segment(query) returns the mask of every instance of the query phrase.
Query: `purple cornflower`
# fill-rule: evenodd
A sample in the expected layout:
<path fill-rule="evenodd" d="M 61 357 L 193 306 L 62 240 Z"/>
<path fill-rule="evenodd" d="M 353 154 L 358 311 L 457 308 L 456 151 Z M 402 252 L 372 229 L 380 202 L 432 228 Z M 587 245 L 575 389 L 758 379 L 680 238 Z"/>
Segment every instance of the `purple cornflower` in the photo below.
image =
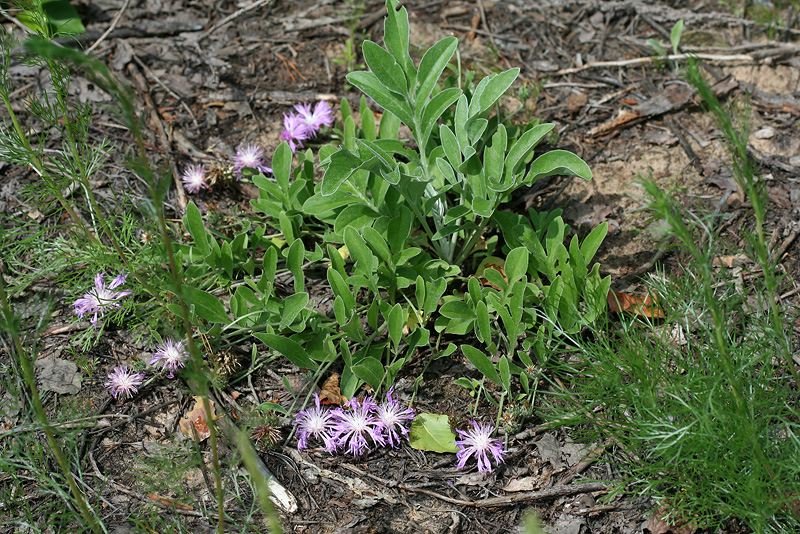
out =
<path fill-rule="evenodd" d="M 207 189 L 208 185 L 205 180 L 205 170 L 201 165 L 190 164 L 185 168 L 181 179 L 185 190 L 192 194 L 197 194 L 203 189 Z"/>
<path fill-rule="evenodd" d="M 73 303 L 76 314 L 82 318 L 87 314 L 92 314 L 90 322 L 97 328 L 98 314 L 103 317 L 106 310 L 121 307 L 119 300 L 126 296 L 130 295 L 133 291 L 113 291 L 118 287 L 124 283 L 127 276 L 123 271 L 106 287 L 104 280 L 104 273 L 98 273 L 94 279 L 95 287 Z"/>
<path fill-rule="evenodd" d="M 325 449 L 332 453 L 336 450 L 336 443 L 332 437 L 332 433 L 334 424 L 333 419 L 333 415 L 331 411 L 320 406 L 320 400 L 318 394 L 314 393 L 315 401 L 315 408 L 308 408 L 297 413 L 295 417 L 295 421 L 298 426 L 298 438 L 297 451 L 307 448 L 307 441 L 309 437 L 313 437 L 323 442 Z"/>
<path fill-rule="evenodd" d="M 185 367 L 184 360 L 189 356 L 182 341 L 167 337 L 162 344 L 157 345 L 157 350 L 154 354 L 152 359 L 149 364 L 152 366 L 162 361 L 162 368 L 169 370 L 168 378 L 173 378 L 174 372 L 181 368 Z"/>
<path fill-rule="evenodd" d="M 115 399 L 120 395 L 129 398 L 138 392 L 138 388 L 143 382 L 145 377 L 145 373 L 137 373 L 127 367 L 121 366 L 117 366 L 108 376 L 109 380 L 103 385 L 110 390 L 110 392 Z"/>
<path fill-rule="evenodd" d="M 385 440 L 382 434 L 383 423 L 376 418 L 377 405 L 369 396 L 361 402 L 354 398 L 344 404 L 346 408 L 339 408 L 332 413 L 335 419 L 333 438 L 338 447 L 345 448 L 352 456 L 357 457 L 371 449 L 370 438 L 373 444 L 385 445 Z"/>
<path fill-rule="evenodd" d="M 288 115 L 284 114 L 284 130 L 280 136 L 287 141 L 293 153 L 299 148 L 303 148 L 302 141 L 310 138 L 312 133 L 311 129 L 304 123 L 303 118 L 294 113 Z"/>
<path fill-rule="evenodd" d="M 236 155 L 234 161 L 234 170 L 237 176 L 237 180 L 241 178 L 241 173 L 244 168 L 252 168 L 263 174 L 271 174 L 272 170 L 267 164 L 267 159 L 263 148 L 255 144 L 247 144 L 237 147 Z"/>
<path fill-rule="evenodd" d="M 377 406 L 375 414 L 376 418 L 383 425 L 383 434 L 387 444 L 393 448 L 399 446 L 402 437 L 406 437 L 409 432 L 409 425 L 415 416 L 415 411 L 409 407 L 403 407 L 398 400 L 393 398 L 393 388 L 386 393 L 386 402 Z"/>
<path fill-rule="evenodd" d="M 298 113 L 302 119 L 303 123 L 309 128 L 310 132 L 309 137 L 315 138 L 317 132 L 322 126 L 326 126 L 330 127 L 333 123 L 334 117 L 331 104 L 326 101 L 319 101 L 315 106 L 312 112 L 310 103 L 301 104 L 297 104 L 293 107 Z"/>
<path fill-rule="evenodd" d="M 454 441 L 459 450 L 457 452 L 457 468 L 462 469 L 465 465 L 468 459 L 474 454 L 478 463 L 478 468 L 480 472 L 491 472 L 492 468 L 489 456 L 491 454 L 496 464 L 503 463 L 504 448 L 500 440 L 495 438 L 491 438 L 494 429 L 490 424 L 482 425 L 473 420 L 470 422 L 474 428 L 466 431 L 456 429 L 462 440 Z"/>

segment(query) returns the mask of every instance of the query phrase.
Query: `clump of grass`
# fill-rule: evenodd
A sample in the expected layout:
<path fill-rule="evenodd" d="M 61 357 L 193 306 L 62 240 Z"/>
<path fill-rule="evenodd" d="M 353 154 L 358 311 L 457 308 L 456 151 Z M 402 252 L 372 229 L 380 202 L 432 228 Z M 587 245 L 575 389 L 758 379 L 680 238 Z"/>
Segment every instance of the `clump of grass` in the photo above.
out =
<path fill-rule="evenodd" d="M 582 425 L 590 439 L 611 439 L 618 447 L 622 469 L 628 474 L 628 489 L 651 495 L 667 509 L 674 525 L 689 521 L 698 526 L 716 528 L 733 517 L 745 523 L 756 532 L 795 532 L 800 525 L 800 420 L 798 416 L 797 372 L 792 359 L 791 333 L 777 298 L 776 260 L 770 253 L 764 229 L 767 199 L 755 165 L 746 154 L 748 127 L 747 112 L 723 106 L 710 90 L 694 62 L 686 72 L 724 136 L 730 155 L 729 165 L 743 195 L 752 207 L 752 221 L 740 230 L 748 243 L 743 251 L 726 248 L 717 234 L 719 218 L 692 212 L 651 180 L 642 180 L 650 215 L 666 222 L 667 235 L 681 256 L 683 268 L 668 280 L 663 276 L 652 277 L 646 284 L 667 315 L 662 324 L 633 317 L 596 331 L 589 341 L 579 341 L 565 370 L 564 387 L 550 404 L 559 424 Z M 720 253 L 745 252 L 753 266 L 750 287 L 737 287 L 729 271 L 714 265 L 713 258 Z"/>

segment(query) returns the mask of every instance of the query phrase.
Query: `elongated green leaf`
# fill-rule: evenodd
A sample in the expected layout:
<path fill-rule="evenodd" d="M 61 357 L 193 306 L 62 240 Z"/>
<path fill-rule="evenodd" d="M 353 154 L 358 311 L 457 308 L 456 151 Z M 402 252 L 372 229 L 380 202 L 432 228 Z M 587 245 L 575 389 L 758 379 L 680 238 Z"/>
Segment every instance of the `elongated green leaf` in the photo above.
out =
<path fill-rule="evenodd" d="M 397 11 L 398 0 L 387 0 L 386 4 L 387 10 L 387 16 L 384 20 L 384 42 L 387 49 L 401 66 L 406 74 L 412 85 L 413 85 L 416 75 L 416 70 L 409 54 L 409 29 L 408 14 L 406 8 L 402 7 Z"/>
<path fill-rule="evenodd" d="M 192 200 L 187 206 L 187 210 L 183 220 L 185 226 L 194 240 L 195 244 L 202 255 L 206 255 L 210 252 L 209 237 L 206 230 L 199 210 Z"/>
<path fill-rule="evenodd" d="M 505 267 L 505 273 L 508 278 L 510 284 L 522 279 L 525 275 L 527 271 L 529 254 L 525 247 L 517 247 L 509 252 L 506 258 Z"/>
<path fill-rule="evenodd" d="M 407 103 L 398 95 L 388 90 L 380 81 L 374 73 L 363 71 L 350 72 L 346 77 L 351 84 L 357 87 L 382 107 L 395 115 L 408 125 L 414 125 L 411 110 Z"/>
<path fill-rule="evenodd" d="M 343 277 L 339 272 L 332 268 L 327 270 L 327 278 L 333 292 L 336 297 L 340 297 L 343 299 L 346 309 L 351 310 L 355 307 L 355 299 L 349 286 L 345 281 Z"/>
<path fill-rule="evenodd" d="M 288 144 L 284 141 L 278 146 L 273 155 L 272 162 L 273 176 L 284 193 L 287 194 L 289 190 L 289 185 L 291 174 L 291 167 L 293 154 Z"/>
<path fill-rule="evenodd" d="M 223 241 L 220 251 L 220 264 L 222 269 L 229 279 L 233 279 L 233 253 L 231 247 L 230 242 L 226 241 Z"/>
<path fill-rule="evenodd" d="M 378 135 L 381 140 L 394 140 L 398 139 L 400 120 L 393 114 L 387 111 L 383 115 L 380 120 Z"/>
<path fill-rule="evenodd" d="M 442 125 L 440 128 L 440 138 L 445 155 L 450 164 L 454 169 L 459 167 L 463 162 L 461 150 L 456 136 L 448 126 Z"/>
<path fill-rule="evenodd" d="M 511 375 L 510 371 L 509 362 L 506 356 L 502 355 L 500 360 L 498 364 L 502 386 L 505 392 L 510 392 L 511 387 L 510 382 Z"/>
<path fill-rule="evenodd" d="M 381 362 L 372 356 L 368 356 L 355 363 L 351 368 L 354 375 L 368 384 L 374 389 L 376 390 L 380 387 L 384 374 L 384 368 Z"/>
<path fill-rule="evenodd" d="M 393 267 L 392 262 L 392 255 L 384 238 L 380 233 L 370 226 L 366 226 L 361 229 L 363 237 L 367 243 L 379 258 L 382 262 Z"/>
<path fill-rule="evenodd" d="M 423 106 L 427 101 L 444 69 L 458 46 L 458 40 L 454 37 L 450 36 L 439 41 L 426 51 L 421 61 L 417 75 L 417 85 L 415 95 L 416 109 L 421 110 Z"/>
<path fill-rule="evenodd" d="M 451 300 L 442 305 L 439 310 L 440 314 L 448 318 L 455 319 L 475 319 L 475 311 L 464 302 L 459 300 Z"/>
<path fill-rule="evenodd" d="M 223 305 L 218 298 L 205 291 L 193 287 L 185 284 L 182 288 L 184 297 L 188 305 L 194 308 L 195 314 L 200 318 L 212 323 L 227 324 L 231 322 L 225 310 Z"/>
<path fill-rule="evenodd" d="M 467 345 L 461 345 L 461 350 L 465 357 L 487 378 L 498 385 L 502 385 L 501 380 L 494 365 L 488 357 L 480 350 L 474 347 Z"/>
<path fill-rule="evenodd" d="M 374 256 L 359 233 L 351 226 L 346 226 L 343 233 L 345 243 L 350 253 L 352 258 L 358 262 L 358 269 L 366 273 L 372 274 L 372 267 Z"/>
<path fill-rule="evenodd" d="M 590 233 L 581 244 L 580 251 L 586 265 L 588 266 L 602 243 L 608 231 L 608 222 L 603 222 L 590 232 Z"/>
<path fill-rule="evenodd" d="M 513 68 L 498 74 L 491 75 L 481 81 L 472 97 L 469 108 L 469 118 L 471 119 L 484 113 L 489 110 L 513 83 L 519 74 L 520 68 Z"/>
<path fill-rule="evenodd" d="M 267 345 L 270 349 L 275 350 L 283 355 L 298 367 L 312 370 L 316 370 L 318 366 L 308 355 L 305 349 L 297 342 L 289 338 L 275 334 L 265 333 L 254 333 L 253 335 Z"/>
<path fill-rule="evenodd" d="M 563 150 L 553 150 L 540 156 L 533 161 L 523 183 L 530 186 L 537 180 L 544 177 L 555 175 L 561 175 L 574 176 L 589 180 L 592 178 L 591 168 L 578 156 L 570 152 Z"/>
<path fill-rule="evenodd" d="M 545 135 L 553 129 L 554 124 L 547 123 L 538 125 L 524 133 L 512 147 L 508 152 L 505 158 L 504 171 L 504 179 L 507 181 L 520 170 L 519 168 L 525 157 L 541 140 Z"/>
<path fill-rule="evenodd" d="M 402 68 L 395 59 L 389 52 L 370 40 L 364 40 L 362 47 L 362 51 L 365 62 L 371 71 L 375 73 L 379 81 L 389 90 L 399 94 L 399 95 L 406 96 L 408 92 L 407 82 Z"/>
<path fill-rule="evenodd" d="M 402 335 L 402 330 L 404 325 L 403 316 L 404 316 L 402 308 L 399 303 L 393 306 L 387 319 L 388 327 L 388 335 L 396 350 L 399 345 Z"/>
<path fill-rule="evenodd" d="M 291 325 L 292 323 L 309 301 L 309 295 L 305 292 L 300 293 L 296 293 L 284 299 L 283 304 L 284 304 L 279 325 L 280 329 L 284 329 Z"/>
<path fill-rule="evenodd" d="M 421 137 L 425 142 L 428 139 L 436 122 L 444 112 L 448 108 L 461 96 L 462 92 L 459 88 L 448 88 L 439 93 L 428 102 L 423 111 L 420 125 L 421 131 Z"/>
<path fill-rule="evenodd" d="M 492 331 L 489 318 L 488 311 L 486 303 L 482 300 L 477 303 L 476 308 L 477 324 L 478 328 L 476 331 L 480 341 L 487 344 L 491 342 L 492 336 Z"/>
<path fill-rule="evenodd" d="M 296 293 L 304 291 L 304 275 L 302 267 L 304 259 L 304 255 L 305 251 L 303 243 L 301 239 L 295 239 L 288 250 L 286 263 L 287 267 L 294 277 L 294 289 Z"/>
<path fill-rule="evenodd" d="M 330 159 L 330 163 L 324 174 L 321 189 L 321 194 L 325 196 L 331 195 L 337 191 L 343 182 L 347 179 L 364 164 L 361 158 L 342 147 L 339 151 L 331 155 Z"/>
<path fill-rule="evenodd" d="M 409 436 L 409 443 L 412 448 L 419 450 L 442 453 L 456 453 L 458 449 L 455 444 L 456 437 L 450 426 L 448 415 L 442 415 L 426 413 L 419 413 L 415 418 L 410 427 Z"/>
<path fill-rule="evenodd" d="M 67 0 L 41 0 L 41 7 L 45 17 L 49 28 L 40 28 L 38 18 L 34 16 L 24 10 L 17 14 L 19 21 L 29 28 L 44 35 L 48 35 L 53 38 L 69 35 L 77 35 L 85 32 L 85 28 L 75 7 Z"/>

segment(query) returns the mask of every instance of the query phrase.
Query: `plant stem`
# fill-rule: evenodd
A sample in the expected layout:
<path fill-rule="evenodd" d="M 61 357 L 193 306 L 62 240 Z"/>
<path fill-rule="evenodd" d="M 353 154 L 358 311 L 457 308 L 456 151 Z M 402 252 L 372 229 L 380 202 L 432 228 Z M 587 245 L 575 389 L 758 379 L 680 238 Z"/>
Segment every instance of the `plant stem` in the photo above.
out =
<path fill-rule="evenodd" d="M 48 443 L 65 478 L 75 501 L 77 507 L 84 521 L 95 533 L 100 534 L 104 532 L 96 518 L 90 511 L 85 499 L 78 487 L 72 475 L 69 463 L 65 457 L 56 439 L 52 428 L 46 416 L 36 384 L 33 370 L 30 359 L 26 355 L 21 343 L 15 323 L 15 318 L 9 304 L 5 290 L 5 286 L 1 267 L 0 269 L 0 303 L 5 321 L 5 329 L 12 338 L 14 349 L 23 371 L 23 377 L 26 385 L 30 391 L 33 410 L 41 425 L 47 439 Z"/>

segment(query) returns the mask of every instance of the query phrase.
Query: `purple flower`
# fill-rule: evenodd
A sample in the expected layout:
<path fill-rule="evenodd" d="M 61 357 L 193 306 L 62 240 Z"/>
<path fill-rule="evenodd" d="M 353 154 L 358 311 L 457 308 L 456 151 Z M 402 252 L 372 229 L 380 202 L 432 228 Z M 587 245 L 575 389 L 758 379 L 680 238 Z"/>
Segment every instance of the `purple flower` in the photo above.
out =
<path fill-rule="evenodd" d="M 378 406 L 375 413 L 376 417 L 383 427 L 383 434 L 386 441 L 393 449 L 399 446 L 402 437 L 408 436 L 410 422 L 415 418 L 415 411 L 409 407 L 404 407 L 400 404 L 399 400 L 392 397 L 393 389 L 390 389 L 386 395 L 386 402 Z"/>
<path fill-rule="evenodd" d="M 312 130 L 305 124 L 303 118 L 293 113 L 288 115 L 284 114 L 284 130 L 280 136 L 287 141 L 292 151 L 295 152 L 298 147 L 303 148 L 302 141 L 310 138 L 312 134 Z"/>
<path fill-rule="evenodd" d="M 315 407 L 298 412 L 295 417 L 295 421 L 298 426 L 298 442 L 297 447 L 298 451 L 307 448 L 307 441 L 310 436 L 323 442 L 325 449 L 332 453 L 337 449 L 336 444 L 332 437 L 333 425 L 333 415 L 331 411 L 320 406 L 320 400 L 318 395 L 314 392 L 315 402 Z"/>
<path fill-rule="evenodd" d="M 248 144 L 237 147 L 236 155 L 234 161 L 234 170 L 237 176 L 237 180 L 241 178 L 241 173 L 244 168 L 252 168 L 263 174 L 271 174 L 272 170 L 267 164 L 267 159 L 264 150 L 259 146 L 255 144 Z"/>
<path fill-rule="evenodd" d="M 303 123 L 309 128 L 310 132 L 309 136 L 314 139 L 318 130 L 323 126 L 330 127 L 334 121 L 334 117 L 331 104 L 326 101 L 320 101 L 315 106 L 312 112 L 310 103 L 301 104 L 297 104 L 293 107 L 298 113 L 302 119 Z"/>
<path fill-rule="evenodd" d="M 103 317 L 106 310 L 117 308 L 121 306 L 118 301 L 124 297 L 130 295 L 133 291 L 113 291 L 118 287 L 124 283 L 127 276 L 123 271 L 106 287 L 104 280 L 104 273 L 99 273 L 94 277 L 95 287 L 73 303 L 76 314 L 82 318 L 87 314 L 92 314 L 90 322 L 97 328 L 98 314 Z"/>
<path fill-rule="evenodd" d="M 462 469 L 465 465 L 468 459 L 474 454 L 478 463 L 478 468 L 480 472 L 491 472 L 492 468 L 489 456 L 491 454 L 495 463 L 498 464 L 503 462 L 504 449 L 500 440 L 495 438 L 491 438 L 494 428 L 490 425 L 481 425 L 474 421 L 470 421 L 473 427 L 471 430 L 464 431 L 456 429 L 462 440 L 456 440 L 455 443 L 459 449 L 457 453 L 457 468 Z"/>
<path fill-rule="evenodd" d="M 190 193 L 196 194 L 202 190 L 208 188 L 205 178 L 205 169 L 199 165 L 190 164 L 185 169 L 181 179 L 185 190 Z"/>
<path fill-rule="evenodd" d="M 145 373 L 137 373 L 127 367 L 121 366 L 117 366 L 108 376 L 109 380 L 103 385 L 110 390 L 110 392 L 115 399 L 120 395 L 129 398 L 138 392 L 138 388 L 143 382 L 145 377 Z"/>
<path fill-rule="evenodd" d="M 158 362 L 162 362 L 162 368 L 169 370 L 168 378 L 173 378 L 173 373 L 179 369 L 185 367 L 184 360 L 189 356 L 182 341 L 178 341 L 172 338 L 166 338 L 163 343 L 159 344 L 149 364 L 155 366 Z"/>
<path fill-rule="evenodd" d="M 369 396 L 360 402 L 355 397 L 346 403 L 344 408 L 339 408 L 332 413 L 335 419 L 333 438 L 337 447 L 346 448 L 347 452 L 356 457 L 370 450 L 372 444 L 385 445 L 385 440 L 382 434 L 384 424 L 376 418 L 377 405 Z"/>

